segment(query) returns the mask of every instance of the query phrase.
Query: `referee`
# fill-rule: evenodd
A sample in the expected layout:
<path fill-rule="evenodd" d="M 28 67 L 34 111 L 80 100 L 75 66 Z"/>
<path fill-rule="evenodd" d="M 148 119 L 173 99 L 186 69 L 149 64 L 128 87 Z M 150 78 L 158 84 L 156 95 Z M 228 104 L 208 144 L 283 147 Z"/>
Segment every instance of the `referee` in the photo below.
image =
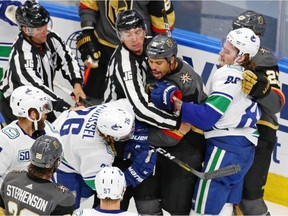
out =
<path fill-rule="evenodd" d="M 86 98 L 81 85 L 83 78 L 78 65 L 71 52 L 66 46 L 61 38 L 55 33 L 50 31 L 52 26 L 52 23 L 48 11 L 42 6 L 35 2 L 26 1 L 23 5 L 18 7 L 16 11 L 16 18 L 20 31 L 18 38 L 13 45 L 11 50 L 8 69 L 4 72 L 3 78 L 0 83 L 0 89 L 3 94 L 2 100 L 0 104 L 0 111 L 8 124 L 16 118 L 12 113 L 9 103 L 10 97 L 13 90 L 20 86 L 27 85 L 32 85 L 42 90 L 53 99 L 53 109 L 60 112 L 70 108 L 71 105 L 55 94 L 53 90 L 53 83 L 56 73 L 60 72 L 65 79 L 67 79 L 74 88 L 75 100 L 79 102 L 79 97 Z M 48 115 L 48 119 L 51 123 L 56 119 L 55 115 L 52 111 L 49 117 Z"/>
<path fill-rule="evenodd" d="M 139 121 L 143 121 L 151 125 L 167 129 L 175 129 L 179 128 L 180 124 L 177 117 L 174 116 L 156 108 L 153 103 L 149 102 L 149 99 L 144 87 L 148 76 L 149 76 L 147 60 L 145 54 L 146 41 L 145 37 L 146 33 L 146 27 L 144 19 L 140 13 L 134 9 L 130 10 L 125 10 L 118 15 L 116 23 L 117 34 L 122 44 L 117 47 L 110 59 L 106 76 L 106 86 L 104 94 L 104 102 L 108 102 L 112 100 L 116 100 L 122 98 L 127 98 L 133 107 L 136 117 Z"/>

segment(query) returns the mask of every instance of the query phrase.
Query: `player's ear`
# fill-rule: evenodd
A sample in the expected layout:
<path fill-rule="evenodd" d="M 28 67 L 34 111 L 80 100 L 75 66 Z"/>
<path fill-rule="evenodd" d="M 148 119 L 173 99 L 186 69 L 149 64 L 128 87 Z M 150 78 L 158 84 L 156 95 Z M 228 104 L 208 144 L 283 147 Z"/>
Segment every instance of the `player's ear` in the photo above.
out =
<path fill-rule="evenodd" d="M 241 55 L 241 56 L 236 57 L 236 62 L 238 63 L 242 63 L 245 59 L 245 55 Z"/>
<path fill-rule="evenodd" d="M 29 36 L 31 36 L 32 32 L 32 29 L 28 27 L 23 26 L 22 29 L 25 34 Z"/>
<path fill-rule="evenodd" d="M 35 119 L 39 119 L 39 113 L 36 111 L 38 110 L 36 110 L 32 108 L 32 109 L 29 110 L 29 115 L 30 119 L 35 120 Z"/>
<path fill-rule="evenodd" d="M 170 63 L 173 64 L 176 62 L 176 58 L 174 54 L 170 59 Z"/>

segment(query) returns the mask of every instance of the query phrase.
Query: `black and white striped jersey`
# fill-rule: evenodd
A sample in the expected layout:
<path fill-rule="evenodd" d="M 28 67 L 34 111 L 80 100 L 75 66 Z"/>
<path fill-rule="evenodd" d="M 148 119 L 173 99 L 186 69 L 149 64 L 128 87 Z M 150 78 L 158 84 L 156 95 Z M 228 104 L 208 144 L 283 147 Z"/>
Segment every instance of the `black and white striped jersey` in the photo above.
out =
<path fill-rule="evenodd" d="M 39 48 L 38 48 L 30 43 L 22 33 L 19 33 L 18 38 L 14 44 L 13 44 L 9 59 L 9 65 L 7 69 L 4 73 L 3 77 L 0 83 L 0 90 L 2 90 L 5 98 L 9 98 L 13 90 L 18 87 L 24 85 L 32 85 L 41 89 L 55 101 L 59 101 L 58 105 L 61 104 L 61 106 L 54 106 L 55 110 L 60 112 L 70 107 L 68 103 L 64 102 L 61 98 L 53 92 L 53 83 L 56 73 L 62 73 L 62 76 L 70 82 L 73 87 L 75 83 L 82 83 L 83 78 L 78 63 L 75 59 L 71 51 L 57 34 L 51 31 L 47 36 L 47 41 Z"/>
<path fill-rule="evenodd" d="M 104 102 L 108 102 L 112 100 L 116 100 L 122 98 L 127 98 L 133 107 L 136 117 L 140 121 L 142 121 L 154 126 L 161 128 L 172 129 L 179 128 L 180 123 L 176 117 L 162 110 L 157 109 L 152 102 L 149 102 L 149 97 L 145 90 L 146 81 L 148 70 L 148 64 L 146 58 L 144 54 L 140 56 L 128 51 L 128 49 L 123 45 L 119 45 L 113 54 L 110 59 L 106 76 L 106 80 L 104 98 Z"/>

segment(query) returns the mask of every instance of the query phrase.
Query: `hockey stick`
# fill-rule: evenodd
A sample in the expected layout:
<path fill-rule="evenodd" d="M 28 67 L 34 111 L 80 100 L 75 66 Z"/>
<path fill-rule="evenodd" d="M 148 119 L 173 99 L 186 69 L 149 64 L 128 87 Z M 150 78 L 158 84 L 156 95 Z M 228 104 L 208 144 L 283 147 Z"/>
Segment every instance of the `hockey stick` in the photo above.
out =
<path fill-rule="evenodd" d="M 87 83 L 91 68 L 91 64 L 89 59 L 88 62 L 86 70 L 85 69 L 83 80 L 85 86 L 86 84 Z"/>
<path fill-rule="evenodd" d="M 163 17 L 164 25 L 166 32 L 166 33 L 168 37 L 172 37 L 172 34 L 171 33 L 169 24 L 165 8 L 165 4 L 164 3 L 164 8 L 162 9 L 162 13 Z"/>
<path fill-rule="evenodd" d="M 55 80 L 53 82 L 54 87 L 55 86 L 64 92 L 71 96 L 74 96 L 74 93 L 69 89 L 63 86 Z M 79 102 L 83 104 L 86 107 L 90 106 L 94 106 L 95 104 L 92 103 L 86 99 L 84 99 L 80 97 Z"/>
<path fill-rule="evenodd" d="M 177 158 L 162 148 L 157 146 L 156 151 L 164 156 L 181 167 L 187 171 L 192 173 L 198 177 L 206 180 L 213 179 L 226 176 L 232 175 L 236 173 L 240 172 L 241 168 L 239 164 L 234 164 L 215 170 L 211 172 L 202 172 L 198 171 L 191 167 L 187 164 Z M 151 147 L 155 149 L 155 147 L 151 146 Z"/>

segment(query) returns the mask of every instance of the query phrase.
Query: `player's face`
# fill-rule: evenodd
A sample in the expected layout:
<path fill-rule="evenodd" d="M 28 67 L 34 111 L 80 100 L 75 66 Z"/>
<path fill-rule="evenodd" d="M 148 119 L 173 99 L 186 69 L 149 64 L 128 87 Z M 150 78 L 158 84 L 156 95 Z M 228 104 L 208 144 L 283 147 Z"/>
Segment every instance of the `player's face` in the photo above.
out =
<path fill-rule="evenodd" d="M 220 66 L 229 65 L 233 65 L 235 60 L 237 56 L 238 50 L 230 43 L 226 41 L 223 46 L 219 54 L 219 62 Z"/>
<path fill-rule="evenodd" d="M 165 59 L 149 58 L 148 61 L 150 67 L 152 71 L 154 77 L 159 80 L 166 76 L 167 75 L 171 72 L 170 65 L 170 63 Z"/>
<path fill-rule="evenodd" d="M 126 30 L 125 30 L 120 33 L 121 37 L 121 42 L 124 43 L 127 48 L 134 53 L 138 55 L 140 55 L 143 53 L 144 47 L 143 49 L 145 34 L 145 30 L 142 28 L 132 28 L 134 29 Z"/>

